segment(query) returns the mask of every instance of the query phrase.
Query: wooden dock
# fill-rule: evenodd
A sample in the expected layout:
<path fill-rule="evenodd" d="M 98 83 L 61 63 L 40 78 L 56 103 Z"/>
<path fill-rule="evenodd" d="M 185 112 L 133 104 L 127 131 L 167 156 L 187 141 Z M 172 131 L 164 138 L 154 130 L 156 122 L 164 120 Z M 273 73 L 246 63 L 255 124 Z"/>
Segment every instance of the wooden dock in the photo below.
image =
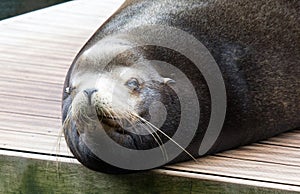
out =
<path fill-rule="evenodd" d="M 101 193 L 105 192 L 120 193 L 242 193 L 259 192 L 263 193 L 300 192 L 300 130 L 295 130 L 267 140 L 237 149 L 198 159 L 200 163 L 188 162 L 168 166 L 148 172 L 129 175 L 106 175 L 91 171 L 78 164 L 68 149 L 64 140 L 61 136 L 61 116 L 60 112 L 62 87 L 67 70 L 78 51 L 95 31 L 121 4 L 122 0 L 77 0 L 9 19 L 0 21 L 0 130 L 0 180 L 0 193 Z"/>

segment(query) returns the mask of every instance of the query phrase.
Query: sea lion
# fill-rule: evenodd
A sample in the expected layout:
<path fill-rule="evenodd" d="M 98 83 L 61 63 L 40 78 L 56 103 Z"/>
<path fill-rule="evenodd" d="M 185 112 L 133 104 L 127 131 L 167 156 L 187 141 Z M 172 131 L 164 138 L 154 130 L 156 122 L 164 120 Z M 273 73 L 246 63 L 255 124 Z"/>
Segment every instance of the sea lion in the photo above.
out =
<path fill-rule="evenodd" d="M 116 13 L 101 26 L 81 50 L 71 65 L 65 80 L 62 107 L 63 123 L 65 138 L 74 156 L 84 165 L 94 170 L 110 173 L 122 173 L 134 170 L 145 170 L 169 163 L 187 160 L 192 158 L 233 148 L 261 140 L 300 126 L 300 14 L 300 6 L 298 1 L 292 0 L 284 2 L 277 0 L 272 1 L 226 0 L 160 0 L 156 1 L 136 0 L 127 0 Z M 189 52 L 179 52 L 164 45 L 149 44 L 147 38 L 140 42 L 139 37 L 129 32 L 142 28 L 146 35 L 152 28 L 157 33 L 152 35 L 161 40 L 172 38 L 174 32 L 178 30 L 188 34 L 204 45 L 210 55 L 202 55 L 200 51 L 193 49 L 193 43 L 174 36 L 171 44 L 187 44 L 182 46 Z M 111 148 L 108 139 L 99 140 L 106 135 L 122 149 L 132 150 L 128 152 L 118 152 L 114 159 L 130 165 L 139 159 L 134 154 L 138 151 L 147 151 L 156 148 L 161 149 L 161 155 L 138 161 L 146 165 L 135 168 L 126 168 L 108 159 L 109 155 L 101 154 L 109 151 L 113 156 L 117 151 Z M 221 87 L 224 81 L 224 92 L 219 93 L 222 99 L 212 91 L 220 91 L 208 78 L 218 77 L 219 73 L 223 79 L 216 79 Z M 221 124 L 220 133 L 211 134 L 212 117 L 219 118 Z M 199 150 L 207 136 L 215 135 L 217 139 L 209 144 L 207 152 Z M 185 128 L 178 137 L 177 132 L 183 121 L 188 125 L 196 125 L 195 131 Z M 204 56 L 200 63 L 200 69 L 188 56 L 191 51 L 198 57 Z M 160 70 L 169 63 L 183 74 L 174 74 L 175 70 Z M 168 146 L 163 147 L 168 143 L 174 144 L 180 151 L 171 152 Z M 159 162 L 147 168 L 147 162 L 155 163 L 159 156 L 166 162 Z M 206 64 L 213 58 L 218 69 L 213 71 L 214 65 Z M 181 85 L 184 75 L 191 84 Z M 168 33 L 163 32 L 158 26 L 164 26 Z M 195 120 L 188 118 L 198 114 L 199 118 Z M 185 145 L 177 143 L 189 139 Z M 226 106 L 217 103 L 224 101 Z M 227 114 L 222 117 L 222 111 Z"/>

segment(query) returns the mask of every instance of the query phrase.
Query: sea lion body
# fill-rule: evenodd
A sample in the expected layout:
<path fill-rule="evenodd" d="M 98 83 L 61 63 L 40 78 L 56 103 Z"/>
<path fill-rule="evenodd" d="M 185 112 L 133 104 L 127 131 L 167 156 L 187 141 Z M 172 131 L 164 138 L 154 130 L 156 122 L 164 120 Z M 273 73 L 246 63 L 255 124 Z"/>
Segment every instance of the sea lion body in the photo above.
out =
<path fill-rule="evenodd" d="M 218 139 L 206 154 L 213 153 L 247 144 L 273 136 L 288 130 L 294 129 L 300 126 L 300 19 L 300 5 L 298 1 L 288 1 L 284 2 L 277 0 L 272 1 L 226 0 L 211 1 L 207 0 L 163 0 L 155 1 L 133 0 L 124 3 L 119 10 L 102 25 L 82 49 L 74 61 L 66 78 L 65 88 L 69 87 L 70 81 L 78 71 L 82 72 L 82 70 L 74 68 L 86 51 L 93 50 L 95 46 L 106 37 L 140 26 L 153 25 L 165 25 L 180 29 L 190 34 L 200 41 L 209 51 L 218 65 L 223 77 L 226 89 L 226 101 L 227 105 L 225 121 Z M 150 46 L 150 48 L 140 48 L 143 58 L 161 60 L 174 64 L 187 75 L 193 84 L 198 98 L 201 112 L 197 131 L 193 140 L 187 148 L 188 152 L 197 158 L 199 147 L 207 128 L 211 114 L 211 100 L 210 91 L 204 78 L 191 66 L 189 61 L 167 49 Z M 94 156 L 91 152 L 80 140 L 76 127 L 72 125 L 71 129 L 64 131 L 69 147 L 79 161 L 88 167 L 99 171 L 117 173 L 127 171 L 109 164 Z M 63 120 L 65 120 L 69 107 L 73 100 L 72 96 L 64 93 L 63 102 Z M 183 152 L 172 162 L 186 160 L 190 158 Z M 177 118 L 176 111 L 169 105 L 170 117 Z M 160 93 L 163 89 L 155 86 L 153 91 Z M 158 75 L 156 79 L 162 79 L 170 75 Z M 171 98 L 163 96 L 156 99 L 167 99 Z M 170 122 L 166 127 L 175 127 Z M 146 71 L 148 67 L 144 67 L 141 71 Z M 89 65 L 81 66 L 88 69 Z M 142 148 L 137 149 L 147 149 L 147 145 Z M 133 51 L 133 55 L 140 52 Z"/>

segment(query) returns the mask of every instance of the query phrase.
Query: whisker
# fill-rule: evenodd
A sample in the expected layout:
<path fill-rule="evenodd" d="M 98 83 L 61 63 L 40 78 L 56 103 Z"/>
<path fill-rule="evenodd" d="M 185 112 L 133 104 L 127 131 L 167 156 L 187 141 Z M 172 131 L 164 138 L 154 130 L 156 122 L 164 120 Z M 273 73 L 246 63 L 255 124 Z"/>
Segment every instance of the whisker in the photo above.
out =
<path fill-rule="evenodd" d="M 176 145 L 189 156 L 196 162 L 197 162 L 196 158 L 195 158 L 185 149 L 179 144 L 164 132 L 158 128 L 148 121 L 138 115 L 133 113 L 134 115 L 135 116 L 140 119 L 144 122 L 147 123 L 157 130 L 170 140 Z"/>
<path fill-rule="evenodd" d="M 159 146 L 162 152 L 163 156 L 166 161 L 168 161 L 168 157 L 167 150 L 166 150 L 162 140 L 160 137 L 156 132 L 156 131 L 153 130 L 151 126 L 150 126 L 146 123 L 145 122 L 146 126 L 145 129 L 147 130 L 154 139 Z M 143 122 L 139 121 L 137 121 L 141 123 Z M 156 139 L 158 138 L 159 140 Z"/>
<path fill-rule="evenodd" d="M 73 103 L 69 106 L 67 117 L 66 116 L 65 120 L 62 125 L 62 132 L 65 130 L 71 130 L 71 128 L 70 123 L 71 119 L 75 121 L 77 121 L 81 120 L 80 117 L 81 114 L 79 113 L 81 112 L 79 108 L 75 109 L 77 108 L 72 107 Z M 88 154 L 86 155 L 95 159 L 97 159 L 99 158 L 95 157 L 96 156 L 89 153 L 85 153 Z M 76 125 L 76 129 L 80 135 L 80 132 L 77 126 Z M 66 138 L 67 144 L 69 144 L 68 139 L 69 138 Z M 69 149 L 68 152 L 72 155 L 73 155 L 70 151 Z M 59 138 L 61 139 L 62 135 L 63 134 L 61 134 Z M 80 107 L 80 103 L 79 106 L 77 103 L 77 107 Z M 58 165 L 57 168 L 59 168 Z M 77 111 L 75 112 L 72 111 Z"/>
<path fill-rule="evenodd" d="M 163 156 L 166 161 L 168 160 L 167 152 L 163 144 L 163 142 L 158 134 L 153 130 L 152 129 L 150 126 L 146 127 L 144 126 L 145 128 L 153 138 L 157 144 L 158 144 L 160 149 L 161 149 Z M 122 111 L 118 111 L 122 117 L 122 118 L 126 119 L 133 128 L 137 134 L 138 131 L 135 126 L 135 125 L 131 120 L 131 118 L 133 118 L 131 114 L 129 113 L 131 112 L 122 113 Z M 140 135 L 138 135 L 140 139 L 141 143 L 142 141 L 142 139 Z"/>

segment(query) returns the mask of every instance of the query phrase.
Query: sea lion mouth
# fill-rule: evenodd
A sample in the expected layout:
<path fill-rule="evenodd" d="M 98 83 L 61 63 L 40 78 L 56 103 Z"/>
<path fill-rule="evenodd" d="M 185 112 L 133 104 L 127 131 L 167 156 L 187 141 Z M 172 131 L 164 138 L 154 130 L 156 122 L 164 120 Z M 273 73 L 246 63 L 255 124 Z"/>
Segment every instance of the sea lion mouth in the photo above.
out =
<path fill-rule="evenodd" d="M 118 133 L 121 134 L 125 135 L 129 135 L 129 133 L 125 130 L 123 126 L 122 127 L 123 122 L 121 118 L 113 117 L 101 117 L 100 122 L 108 127 L 110 129 L 107 129 L 105 126 L 104 129 L 107 130 L 111 131 L 109 132 L 113 132 L 113 131 Z"/>
<path fill-rule="evenodd" d="M 120 124 L 121 120 L 119 118 L 113 117 L 102 117 L 100 120 L 101 122 L 111 127 L 117 128 L 121 127 Z"/>

